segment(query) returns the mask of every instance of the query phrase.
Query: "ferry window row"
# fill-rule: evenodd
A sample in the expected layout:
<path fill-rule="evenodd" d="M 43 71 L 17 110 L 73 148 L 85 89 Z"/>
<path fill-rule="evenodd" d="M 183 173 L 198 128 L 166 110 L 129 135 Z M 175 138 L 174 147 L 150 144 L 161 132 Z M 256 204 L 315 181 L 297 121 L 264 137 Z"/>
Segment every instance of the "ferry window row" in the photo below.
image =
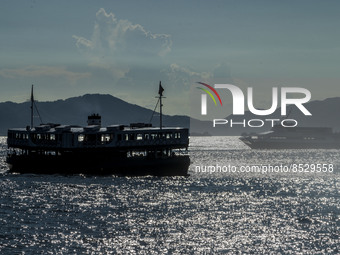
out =
<path fill-rule="evenodd" d="M 181 133 L 179 132 L 172 133 L 168 132 L 166 133 L 138 133 L 122 134 L 118 134 L 117 136 L 117 140 L 120 141 L 124 140 L 125 141 L 131 141 L 135 140 L 139 141 L 144 140 L 166 139 L 180 139 L 181 137 Z"/>
<path fill-rule="evenodd" d="M 117 141 L 139 141 L 145 140 L 168 139 L 181 139 L 181 132 L 165 132 L 163 133 L 131 133 L 117 134 Z M 22 140 L 28 140 L 29 135 L 32 141 L 49 141 L 47 142 L 53 141 L 60 140 L 62 135 L 58 134 L 53 134 L 43 133 L 45 134 L 37 133 L 32 133 L 30 134 L 18 132 L 9 132 L 7 137 L 11 139 Z M 75 138 L 80 142 L 94 142 L 109 143 L 113 141 L 116 135 L 112 134 L 80 134 Z"/>
<path fill-rule="evenodd" d="M 166 133 L 133 133 L 117 134 L 117 141 L 139 141 L 146 140 L 165 139 L 179 139 L 181 138 L 181 134 L 180 132 L 170 133 L 172 132 L 168 132 Z M 78 137 L 78 142 L 95 142 L 108 143 L 114 140 L 115 136 L 114 134 L 79 134 Z"/>
<path fill-rule="evenodd" d="M 36 140 L 54 141 L 56 140 L 56 138 L 55 134 L 45 134 L 33 133 L 35 134 L 31 134 L 31 138 L 33 141 Z"/>
<path fill-rule="evenodd" d="M 55 134 L 47 134 L 33 133 L 35 134 L 30 134 L 30 136 L 33 141 L 38 140 L 51 141 L 55 141 L 56 139 L 56 138 Z M 19 140 L 28 140 L 29 136 L 29 134 L 25 133 L 9 133 L 8 136 L 8 138 Z"/>
<path fill-rule="evenodd" d="M 8 132 L 8 138 L 12 139 L 21 140 L 27 140 L 28 138 L 28 134 L 24 133 L 14 133 L 10 132 L 9 134 Z"/>
<path fill-rule="evenodd" d="M 79 134 L 78 137 L 78 142 L 92 142 L 99 141 L 103 143 L 108 143 L 112 141 L 114 137 L 114 134 L 89 134 L 83 135 L 85 134 Z"/>

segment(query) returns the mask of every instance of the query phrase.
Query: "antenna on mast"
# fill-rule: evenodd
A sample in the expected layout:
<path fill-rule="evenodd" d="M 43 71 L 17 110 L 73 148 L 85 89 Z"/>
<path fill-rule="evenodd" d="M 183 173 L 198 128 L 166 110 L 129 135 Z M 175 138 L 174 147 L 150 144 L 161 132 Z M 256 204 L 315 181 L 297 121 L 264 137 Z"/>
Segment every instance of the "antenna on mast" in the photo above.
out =
<path fill-rule="evenodd" d="M 41 123 L 42 123 L 42 120 L 39 112 L 34 100 L 34 96 L 33 89 L 34 85 L 32 83 L 31 94 L 31 129 L 33 128 L 34 124 L 34 106 L 36 110 Z"/>
<path fill-rule="evenodd" d="M 34 102 L 33 87 L 34 86 L 32 83 L 31 92 L 31 129 L 32 129 L 34 124 L 33 121 L 33 116 L 34 106 Z"/>
<path fill-rule="evenodd" d="M 166 98 L 163 95 L 164 88 L 162 87 L 161 82 L 160 80 L 159 86 L 159 90 L 158 92 L 159 96 L 155 98 L 158 98 L 158 100 L 151 117 L 149 122 L 150 124 L 152 120 L 155 112 L 157 108 L 158 104 L 160 104 L 160 129 L 162 129 L 162 106 L 163 106 L 162 102 L 162 98 Z"/>
<path fill-rule="evenodd" d="M 162 98 L 164 98 L 163 95 L 164 89 L 161 84 L 161 80 L 159 83 L 159 93 L 158 91 L 159 96 L 160 110 L 160 130 L 162 130 L 162 105 L 163 107 L 162 102 Z"/>

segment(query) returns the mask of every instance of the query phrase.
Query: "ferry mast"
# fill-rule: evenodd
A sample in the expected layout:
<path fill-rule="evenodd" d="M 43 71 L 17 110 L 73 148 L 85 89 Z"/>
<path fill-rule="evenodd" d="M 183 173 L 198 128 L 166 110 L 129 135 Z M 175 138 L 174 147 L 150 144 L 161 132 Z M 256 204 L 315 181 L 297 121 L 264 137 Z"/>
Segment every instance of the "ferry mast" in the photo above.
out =
<path fill-rule="evenodd" d="M 160 130 L 162 130 L 162 106 L 163 106 L 162 102 L 162 98 L 164 98 L 163 95 L 164 89 L 161 84 L 161 82 L 160 80 L 159 87 L 159 93 L 158 91 L 159 96 L 160 110 Z"/>
<path fill-rule="evenodd" d="M 33 116 L 34 108 L 33 110 L 34 104 L 34 100 L 33 89 L 33 85 L 32 83 L 31 92 L 31 129 L 32 129 L 34 125 L 33 120 Z"/>

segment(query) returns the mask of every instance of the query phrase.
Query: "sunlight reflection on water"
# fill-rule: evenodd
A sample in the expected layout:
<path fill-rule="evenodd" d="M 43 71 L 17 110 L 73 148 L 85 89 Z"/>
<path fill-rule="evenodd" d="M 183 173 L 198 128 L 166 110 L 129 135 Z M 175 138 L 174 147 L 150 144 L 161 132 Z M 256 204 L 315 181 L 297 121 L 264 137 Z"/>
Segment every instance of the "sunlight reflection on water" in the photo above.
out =
<path fill-rule="evenodd" d="M 1 146 L 0 203 L 0 222 L 2 229 L 0 236 L 0 254 L 34 253 L 41 252 L 45 254 L 118 253 L 155 254 L 164 253 L 177 254 L 210 253 L 256 253 L 261 254 L 276 253 L 306 253 L 335 254 L 339 253 L 340 225 L 340 176 L 339 172 L 340 158 L 340 150 L 308 150 L 254 151 L 247 148 L 234 137 L 192 137 L 190 152 L 192 164 L 190 168 L 190 177 L 169 177 L 165 178 L 149 177 L 130 178 L 109 176 L 103 177 L 44 175 L 16 175 L 3 172 L 8 168 L 4 163 L 5 149 L 5 138 L 0 139 Z M 288 174 L 236 173 L 196 173 L 194 166 L 231 164 L 237 166 L 252 164 L 289 164 L 293 162 L 307 163 L 324 162 L 334 164 L 336 170 L 332 173 L 292 173 Z"/>

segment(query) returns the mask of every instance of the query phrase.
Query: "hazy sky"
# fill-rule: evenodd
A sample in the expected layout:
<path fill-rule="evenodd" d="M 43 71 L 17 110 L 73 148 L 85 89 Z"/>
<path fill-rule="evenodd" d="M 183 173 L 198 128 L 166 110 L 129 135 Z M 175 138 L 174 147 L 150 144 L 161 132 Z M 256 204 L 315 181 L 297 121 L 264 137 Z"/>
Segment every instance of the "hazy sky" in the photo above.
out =
<path fill-rule="evenodd" d="M 30 85 L 35 84 L 36 98 L 41 101 L 57 100 L 89 93 L 111 94 L 129 102 L 152 108 L 154 104 L 159 81 L 162 80 L 165 90 L 165 114 L 189 114 L 190 88 L 196 88 L 195 82 L 199 81 L 206 82 L 212 85 L 216 83 L 232 83 L 244 89 L 249 86 L 253 87 L 260 106 L 267 104 L 271 86 L 289 86 L 306 87 L 312 92 L 312 100 L 340 96 L 340 14 L 340 1 L 302 1 L 246 0 L 202 1 L 149 1 L 87 1 L 81 0 L 31 1 L 1 0 L 0 5 L 0 84 L 1 88 L 0 101 L 22 102 L 29 99 Z"/>

